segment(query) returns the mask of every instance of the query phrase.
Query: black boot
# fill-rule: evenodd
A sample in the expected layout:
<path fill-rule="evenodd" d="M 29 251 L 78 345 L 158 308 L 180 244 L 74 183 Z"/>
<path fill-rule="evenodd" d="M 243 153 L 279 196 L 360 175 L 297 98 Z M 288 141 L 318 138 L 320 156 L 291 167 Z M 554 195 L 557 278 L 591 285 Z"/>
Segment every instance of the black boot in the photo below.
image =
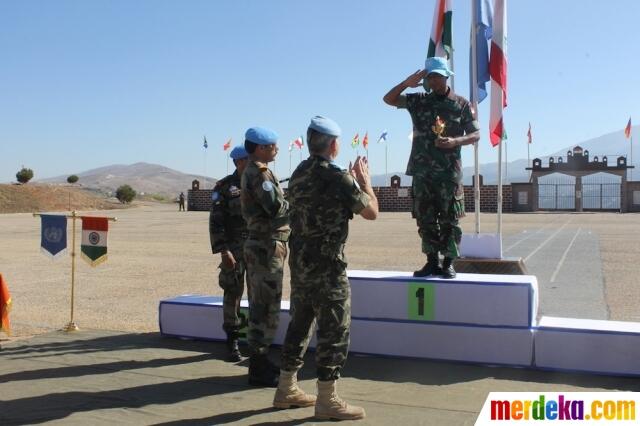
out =
<path fill-rule="evenodd" d="M 269 364 L 270 364 L 266 354 L 261 354 L 255 355 L 255 354 L 250 357 L 249 370 L 249 384 L 256 386 L 273 387 L 277 387 L 278 385 L 279 371 L 277 372 L 272 369 Z"/>
<path fill-rule="evenodd" d="M 446 257 L 445 257 L 443 262 L 442 269 L 442 278 L 448 279 L 452 279 L 456 277 L 456 272 L 453 267 L 452 265 L 453 261 L 453 259 Z"/>
<path fill-rule="evenodd" d="M 416 277 L 421 277 L 437 275 L 441 275 L 441 269 L 439 265 L 439 258 L 438 253 L 429 253 L 427 256 L 427 262 L 420 270 L 414 271 L 413 276 Z"/>
<path fill-rule="evenodd" d="M 238 362 L 242 360 L 242 355 L 239 349 L 238 342 L 238 338 L 237 334 L 228 334 L 227 341 L 227 346 L 228 352 L 227 357 L 227 361 L 232 362 Z"/>

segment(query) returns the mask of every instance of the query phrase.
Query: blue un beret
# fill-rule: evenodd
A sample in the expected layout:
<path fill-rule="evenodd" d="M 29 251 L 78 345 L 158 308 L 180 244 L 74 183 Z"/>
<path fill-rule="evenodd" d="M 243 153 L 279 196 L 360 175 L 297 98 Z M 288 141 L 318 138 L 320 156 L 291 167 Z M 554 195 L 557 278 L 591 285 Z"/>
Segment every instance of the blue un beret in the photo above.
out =
<path fill-rule="evenodd" d="M 260 145 L 269 145 L 277 143 L 278 135 L 273 131 L 269 129 L 261 127 L 252 127 L 247 130 L 245 134 L 245 139 L 253 143 Z"/>
<path fill-rule="evenodd" d="M 341 130 L 337 123 L 331 119 L 326 117 L 320 116 L 316 116 L 311 119 L 309 127 L 310 128 L 324 134 L 337 137 L 341 136 Z"/>
<path fill-rule="evenodd" d="M 445 77 L 449 77 L 454 75 L 453 71 L 450 70 L 446 59 L 441 57 L 428 57 L 425 62 L 425 69 L 428 74 L 432 73 L 436 73 L 441 75 Z"/>
<path fill-rule="evenodd" d="M 245 148 L 241 146 L 235 146 L 230 153 L 230 157 L 234 160 L 243 159 L 249 156 Z"/>

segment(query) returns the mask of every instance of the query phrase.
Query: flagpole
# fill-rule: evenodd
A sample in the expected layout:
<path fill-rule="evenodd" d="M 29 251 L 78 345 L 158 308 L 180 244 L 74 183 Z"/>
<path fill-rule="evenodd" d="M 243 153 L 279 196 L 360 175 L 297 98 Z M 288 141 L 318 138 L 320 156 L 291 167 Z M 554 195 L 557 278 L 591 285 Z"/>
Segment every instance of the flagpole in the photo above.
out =
<path fill-rule="evenodd" d="M 387 185 L 388 179 L 388 145 L 386 140 L 384 141 L 385 143 L 385 186 Z"/>
<path fill-rule="evenodd" d="M 74 321 L 75 288 L 75 260 L 76 254 L 75 250 L 76 232 L 76 219 L 80 219 L 82 216 L 78 215 L 75 210 L 69 215 L 63 215 L 67 218 L 72 218 L 72 243 L 70 257 L 71 255 L 71 286 L 70 321 L 62 330 L 68 332 L 78 331 L 80 329 Z M 107 221 L 117 221 L 117 217 L 107 217 Z M 33 217 L 39 217 L 43 215 L 38 213 L 33 213 Z"/>
<path fill-rule="evenodd" d="M 530 143 L 531 142 L 527 141 L 527 167 L 533 167 L 531 166 L 530 157 Z M 531 177 L 531 173 L 532 171 L 530 169 L 530 179 Z"/>
<path fill-rule="evenodd" d="M 498 212 L 497 217 L 498 221 L 497 226 L 497 233 L 501 242 L 502 230 L 502 204 L 503 200 L 502 193 L 502 170 L 501 172 L 502 164 L 502 145 L 503 141 L 501 139 L 498 146 L 499 150 L 498 157 L 498 177 L 499 177 L 497 193 L 497 206 Z"/>
<path fill-rule="evenodd" d="M 507 185 L 509 181 L 508 172 L 508 144 L 506 140 L 505 139 L 505 144 L 504 148 L 505 152 L 505 164 L 504 162 L 505 168 L 505 182 Z"/>
<path fill-rule="evenodd" d="M 291 175 L 292 163 L 292 150 L 290 145 L 289 154 L 289 176 Z"/>
<path fill-rule="evenodd" d="M 630 138 L 630 144 L 631 162 L 631 166 L 633 166 L 633 138 L 631 133 Z M 629 169 L 630 171 L 630 181 L 633 181 L 633 169 Z"/>
<path fill-rule="evenodd" d="M 229 175 L 229 155 L 227 155 L 226 162 L 226 175 Z"/>
<path fill-rule="evenodd" d="M 472 107 L 477 115 L 478 108 L 478 90 L 477 83 L 478 79 L 477 72 L 477 52 L 476 48 L 477 30 L 474 17 L 478 8 L 477 0 L 473 0 L 472 7 L 471 32 L 471 39 L 472 87 L 472 94 L 473 92 Z M 474 196 L 475 230 L 476 234 L 480 234 L 480 199 L 479 164 L 479 141 L 474 142 Z"/>

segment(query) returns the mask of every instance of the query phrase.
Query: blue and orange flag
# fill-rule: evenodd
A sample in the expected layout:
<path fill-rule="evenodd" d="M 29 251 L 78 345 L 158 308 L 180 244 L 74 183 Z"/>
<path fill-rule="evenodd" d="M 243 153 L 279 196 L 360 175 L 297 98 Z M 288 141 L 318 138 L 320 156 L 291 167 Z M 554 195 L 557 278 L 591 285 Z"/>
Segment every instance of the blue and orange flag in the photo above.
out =
<path fill-rule="evenodd" d="M 10 335 L 10 328 L 9 313 L 11 306 L 12 302 L 8 287 L 1 273 L 0 276 L 0 331 L 4 331 L 8 335 Z"/>

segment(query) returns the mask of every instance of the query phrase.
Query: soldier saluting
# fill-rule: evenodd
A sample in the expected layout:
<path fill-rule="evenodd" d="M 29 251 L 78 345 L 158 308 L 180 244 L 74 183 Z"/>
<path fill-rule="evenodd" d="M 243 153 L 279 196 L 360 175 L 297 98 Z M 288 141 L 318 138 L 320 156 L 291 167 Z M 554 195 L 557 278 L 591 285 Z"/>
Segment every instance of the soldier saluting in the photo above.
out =
<path fill-rule="evenodd" d="M 249 377 L 249 384 L 276 387 L 279 369 L 269 360 L 268 355 L 279 321 L 284 262 L 287 255 L 286 243 L 290 233 L 288 212 L 289 207 L 277 178 L 268 167 L 268 163 L 273 161 L 278 153 L 276 133 L 269 129 L 254 126 L 245 132 L 245 148 L 249 154 L 249 162 L 241 177 L 241 200 L 242 214 L 247 224 L 248 238 L 244 247 L 249 295 L 249 317 L 248 340 L 250 352 Z"/>
<path fill-rule="evenodd" d="M 232 174 L 225 177 L 217 182 L 212 195 L 212 204 L 209 220 L 209 229 L 212 252 L 221 254 L 219 285 L 224 290 L 223 303 L 223 329 L 227 335 L 228 360 L 235 362 L 242 360 L 238 345 L 239 331 L 242 325 L 240 310 L 240 303 L 244 289 L 245 265 L 243 248 L 247 235 L 246 224 L 242 216 L 240 197 L 241 176 L 248 162 L 248 154 L 243 147 L 237 146 L 230 153 L 236 169 Z"/>
<path fill-rule="evenodd" d="M 417 71 L 389 91 L 383 99 L 386 104 L 409 110 L 413 125 L 413 137 L 412 148 L 406 171 L 407 175 L 413 176 L 412 186 L 414 202 L 413 210 L 422 242 L 422 250 L 427 256 L 427 263 L 420 269 L 414 272 L 414 276 L 440 275 L 444 278 L 454 278 L 456 274 L 451 262 L 459 255 L 458 247 L 463 233 L 458 220 L 464 216 L 464 196 L 462 182 L 461 146 L 474 143 L 480 138 L 476 114 L 467 100 L 455 94 L 447 84 L 447 78 L 453 74 L 444 58 L 432 57 L 425 61 L 425 70 Z M 417 87 L 422 84 L 427 89 L 426 93 L 401 94 L 405 89 Z M 439 252 L 445 257 L 441 268 L 439 264 Z"/>

